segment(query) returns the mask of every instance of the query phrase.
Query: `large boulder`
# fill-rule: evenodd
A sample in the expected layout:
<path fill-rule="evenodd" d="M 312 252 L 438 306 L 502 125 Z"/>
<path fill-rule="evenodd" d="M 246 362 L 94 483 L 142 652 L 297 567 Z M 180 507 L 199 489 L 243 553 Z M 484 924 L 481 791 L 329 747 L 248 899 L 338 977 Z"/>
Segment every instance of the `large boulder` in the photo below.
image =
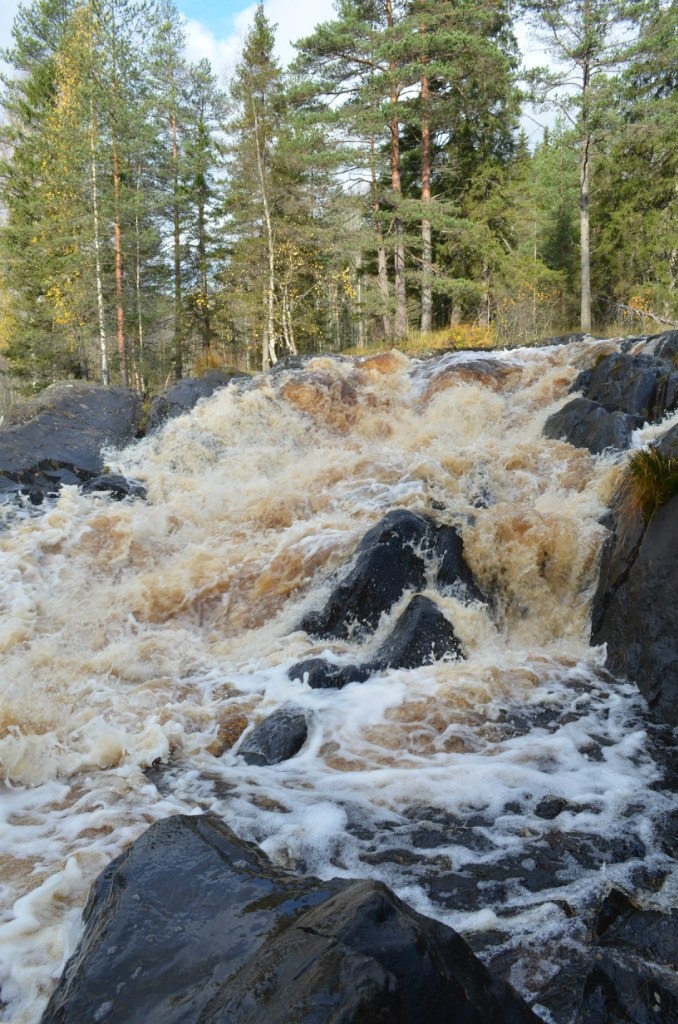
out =
<path fill-rule="evenodd" d="M 16 490 L 18 486 L 34 493 L 55 492 L 61 485 L 81 483 L 103 473 L 102 447 L 124 447 L 138 435 L 141 415 L 141 397 L 127 388 L 103 386 L 81 381 L 65 381 L 51 386 L 13 411 L 0 432 L 0 492 Z"/>
<path fill-rule="evenodd" d="M 201 378 L 186 378 L 179 381 L 152 400 L 146 430 L 147 434 L 155 431 L 167 420 L 184 414 L 192 410 L 201 399 L 210 397 L 218 390 L 228 385 L 234 378 L 247 377 L 246 373 L 233 369 L 207 371 Z"/>
<path fill-rule="evenodd" d="M 608 411 L 601 403 L 582 397 L 572 400 L 547 419 L 543 429 L 544 436 L 554 440 L 564 440 L 579 448 L 587 448 L 594 454 L 600 454 L 609 449 L 623 450 L 630 447 L 632 431 L 643 425 L 643 420 L 639 417 L 619 411 Z"/>
<path fill-rule="evenodd" d="M 427 585 L 427 569 L 434 561 L 436 582 L 441 587 L 461 586 L 471 599 L 482 599 L 463 556 L 462 541 L 454 527 L 437 525 L 430 517 L 404 509 L 398 509 L 390 512 L 364 536 L 355 553 L 354 564 L 347 574 L 337 583 L 323 609 L 307 613 L 300 624 L 309 634 L 325 638 L 346 638 L 374 631 L 383 613 L 390 611 L 406 590 L 420 591 Z"/>
<path fill-rule="evenodd" d="M 673 1024 L 678 1018 L 678 980 L 675 974 L 675 967 L 678 960 L 678 913 L 674 911 L 663 912 L 640 908 L 623 892 L 613 889 L 605 899 L 593 929 L 600 945 L 585 981 L 575 1024 L 658 1024 Z"/>
<path fill-rule="evenodd" d="M 462 655 L 460 643 L 450 622 L 434 602 L 423 595 L 415 595 L 397 621 L 391 633 L 380 647 L 374 657 L 361 665 L 351 665 L 343 667 L 324 658 L 311 658 L 297 663 L 290 668 L 288 673 L 291 679 L 306 682 L 312 688 L 341 688 L 351 682 L 362 682 L 375 672 L 390 668 L 414 668 L 430 664 L 443 658 L 456 659 Z"/>
<path fill-rule="evenodd" d="M 293 757 L 300 749 L 306 740 L 308 730 L 305 716 L 302 711 L 292 708 L 281 708 L 257 725 L 241 745 L 238 752 L 249 765 L 268 766 L 280 763 Z"/>
<path fill-rule="evenodd" d="M 592 644 L 607 643 L 607 666 L 611 672 L 636 682 L 658 718 L 673 725 L 678 724 L 678 633 L 675 628 L 678 617 L 678 495 L 675 495 L 654 515 L 647 526 L 637 525 L 628 534 L 620 528 L 611 536 L 603 553 L 601 581 L 592 609 Z"/>
<path fill-rule="evenodd" d="M 659 720 L 672 725 L 678 724 L 678 636 L 675 627 L 678 616 L 678 494 L 674 493 L 647 521 L 624 500 L 607 516 L 606 524 L 610 531 L 602 551 L 598 587 L 592 603 L 592 644 L 607 644 L 607 665 L 611 672 L 635 681 Z M 649 452 L 649 466 L 662 469 L 667 493 L 674 491 L 678 474 L 678 424 L 655 440 Z M 656 464 L 652 458 L 653 450 L 658 453 Z"/>
<path fill-rule="evenodd" d="M 75 954 L 69 961 L 42 1018 L 42 1024 L 81 1024 L 85 1021 L 127 1024 L 376 1024 L 538 1024 L 539 1019 L 508 985 L 492 977 L 455 931 L 409 909 L 380 882 L 333 879 L 328 882 L 299 876 L 271 865 L 255 847 L 238 839 L 219 819 L 211 816 L 178 816 L 157 823 L 102 873 L 92 889 L 84 914 L 86 930 Z"/>
<path fill-rule="evenodd" d="M 668 364 L 649 355 L 636 355 L 616 352 L 602 358 L 594 367 L 580 375 L 573 385 L 572 391 L 581 391 L 584 397 L 599 403 L 609 412 L 624 412 L 641 417 L 643 421 L 653 421 L 660 418 L 666 410 L 662 406 L 666 399 L 666 386 L 671 373 Z M 675 403 L 675 385 L 672 389 L 672 399 Z M 672 375 L 678 379 L 678 374 Z"/>
<path fill-rule="evenodd" d="M 658 422 L 678 405 L 678 371 L 674 364 L 678 343 L 678 332 L 672 331 L 660 335 L 627 339 L 621 346 L 623 350 L 606 354 L 578 375 L 571 388 L 571 392 L 581 392 L 581 397 L 574 399 L 547 420 L 543 433 L 547 438 L 567 440 L 576 447 L 588 448 L 595 455 L 609 449 L 622 450 L 629 447 L 632 431 L 647 422 Z"/>

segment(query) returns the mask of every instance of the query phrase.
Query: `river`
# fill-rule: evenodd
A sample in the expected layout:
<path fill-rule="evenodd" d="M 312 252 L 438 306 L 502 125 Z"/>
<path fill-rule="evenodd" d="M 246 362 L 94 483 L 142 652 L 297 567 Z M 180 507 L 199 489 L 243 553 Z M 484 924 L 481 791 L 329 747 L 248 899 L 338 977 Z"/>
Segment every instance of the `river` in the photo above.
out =
<path fill-rule="evenodd" d="M 394 353 L 359 361 L 319 357 L 299 367 L 233 384 L 157 433 L 107 457 L 111 469 L 143 481 L 150 500 L 116 502 L 69 487 L 38 513 L 5 508 L 0 543 L 0 779 L 0 1019 L 6 1024 L 36 1024 L 65 959 L 80 935 L 80 912 L 95 875 L 152 822 L 169 814 L 213 811 L 277 862 L 322 876 L 378 876 L 418 910 L 450 923 L 468 937 L 491 936 L 491 957 L 504 956 L 509 980 L 539 1008 L 538 992 L 580 940 L 580 912 L 612 884 L 631 887 L 660 874 L 663 902 L 676 903 L 675 871 L 655 841 L 654 823 L 674 799 L 662 792 L 637 688 L 604 673 L 605 651 L 589 646 L 589 611 L 605 529 L 599 522 L 619 482 L 626 454 L 598 457 L 540 435 L 546 417 L 564 404 L 576 373 L 612 345 L 588 340 L 558 347 L 491 353 L 454 353 L 419 362 Z M 340 690 L 314 690 L 286 676 L 294 661 L 327 651 L 351 664 L 377 649 L 407 601 L 406 595 L 365 643 L 315 641 L 297 627 L 305 611 L 320 608 L 365 531 L 395 506 L 424 512 L 461 529 L 467 561 L 489 603 L 468 603 L 458 590 L 432 594 L 453 624 L 467 657 L 410 670 L 387 670 Z M 285 703 L 306 711 L 310 735 L 298 755 L 279 766 L 249 767 L 230 746 L 239 734 Z M 557 849 L 549 878 L 539 880 L 535 850 Z M 568 855 L 568 836 L 589 837 L 595 856 Z M 665 424 L 636 433 L 635 445 L 667 428 Z"/>

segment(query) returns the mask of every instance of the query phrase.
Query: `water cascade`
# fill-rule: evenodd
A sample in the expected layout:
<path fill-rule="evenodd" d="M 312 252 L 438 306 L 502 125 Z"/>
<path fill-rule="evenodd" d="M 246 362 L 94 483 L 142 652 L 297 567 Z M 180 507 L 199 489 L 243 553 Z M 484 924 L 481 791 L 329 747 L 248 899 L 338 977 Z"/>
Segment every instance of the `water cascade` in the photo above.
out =
<path fill-rule="evenodd" d="M 80 914 L 91 883 L 104 866 L 154 821 L 175 813 L 215 812 L 242 837 L 256 841 L 274 861 L 318 876 L 381 878 L 415 909 L 451 924 L 546 1017 L 540 995 L 563 962 L 576 955 L 583 936 L 582 912 L 614 884 L 672 905 L 677 894 L 675 869 L 656 839 L 655 824 L 676 802 L 662 790 L 642 700 L 635 686 L 606 674 L 604 649 L 590 647 L 590 607 L 605 530 L 600 521 L 618 484 L 627 454 L 596 455 L 541 435 L 545 419 L 565 403 L 575 374 L 612 346 L 607 342 L 581 341 L 558 347 L 487 354 L 456 353 L 414 362 L 395 352 L 362 360 L 320 357 L 231 385 L 145 439 L 105 456 L 112 470 L 144 482 L 149 500 L 116 501 L 69 486 L 38 513 L 7 508 L 0 538 L 0 687 L 0 865 L 0 1019 L 8 1024 L 35 1024 L 81 929 Z M 384 669 L 341 689 L 314 689 L 287 674 L 302 659 L 322 656 L 342 665 L 370 662 L 413 595 L 405 594 L 380 619 L 374 633 L 319 640 L 299 627 L 306 614 L 322 607 L 367 530 L 397 507 L 419 512 L 458 529 L 481 600 L 428 578 L 421 593 L 432 598 L 453 626 L 464 654 L 415 669 Z M 249 765 L 238 753 L 239 746 L 272 711 L 291 706 L 305 713 L 309 734 L 296 756 L 272 766 Z M 635 432 L 635 446 L 660 430 L 656 425 Z"/>

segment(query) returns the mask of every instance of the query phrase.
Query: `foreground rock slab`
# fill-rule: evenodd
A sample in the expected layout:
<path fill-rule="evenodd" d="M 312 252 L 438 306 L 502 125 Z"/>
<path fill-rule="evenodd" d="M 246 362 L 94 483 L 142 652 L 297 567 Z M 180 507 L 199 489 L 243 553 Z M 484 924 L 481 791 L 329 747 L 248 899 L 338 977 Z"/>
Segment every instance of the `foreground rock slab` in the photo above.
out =
<path fill-rule="evenodd" d="M 114 1024 L 406 1024 L 537 1024 L 538 1018 L 508 985 L 492 977 L 457 933 L 408 909 L 382 883 L 333 879 L 327 882 L 301 877 L 271 865 L 255 847 L 236 838 L 220 819 L 210 816 L 179 816 L 156 823 L 98 877 L 84 912 L 87 927 L 81 943 L 66 968 L 42 1018 L 42 1024 L 83 1024 L 86 1020 Z"/>

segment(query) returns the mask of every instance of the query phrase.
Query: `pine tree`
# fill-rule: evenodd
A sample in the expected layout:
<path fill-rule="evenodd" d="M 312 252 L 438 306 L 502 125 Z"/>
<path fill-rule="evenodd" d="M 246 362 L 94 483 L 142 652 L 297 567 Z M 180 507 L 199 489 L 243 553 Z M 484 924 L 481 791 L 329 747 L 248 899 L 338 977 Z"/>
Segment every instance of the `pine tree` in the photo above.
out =
<path fill-rule="evenodd" d="M 678 192 L 676 188 L 678 165 L 676 142 L 678 135 L 678 70 L 677 53 L 678 10 L 673 3 L 643 3 L 634 8 L 640 30 L 628 64 L 612 96 L 618 115 L 606 136 L 599 167 L 599 204 L 603 213 L 596 236 L 599 267 L 597 278 L 600 291 L 627 315 L 650 313 L 656 324 L 674 325 L 678 319 Z"/>
<path fill-rule="evenodd" d="M 231 216 L 231 226 L 244 242 L 243 248 L 255 251 L 261 249 L 265 268 L 265 282 L 263 286 L 263 309 L 261 364 L 264 369 L 277 361 L 274 307 L 276 284 L 274 224 L 272 210 L 273 177 L 272 168 L 273 155 L 283 103 L 282 72 L 274 57 L 274 29 L 267 21 L 261 2 L 256 9 L 252 26 L 247 34 L 241 58 L 230 86 L 233 116 L 226 127 L 232 139 L 228 148 L 228 163 L 230 174 L 228 210 Z M 259 277 L 256 254 L 249 270 L 252 276 Z"/>
<path fill-rule="evenodd" d="M 218 215 L 219 191 L 215 175 L 220 159 L 220 149 L 216 140 L 216 132 L 223 121 L 225 110 L 225 97 L 218 87 L 208 61 L 202 60 L 196 65 L 190 66 L 187 99 L 188 122 L 184 150 L 184 173 L 183 188 L 186 210 L 184 223 L 189 236 L 190 254 L 187 270 L 190 312 L 197 326 L 203 354 L 210 350 L 214 338 L 212 289 L 220 254 L 220 244 L 217 237 L 216 222 Z"/>
<path fill-rule="evenodd" d="M 298 42 L 297 72 L 306 75 L 313 95 L 324 98 L 329 107 L 341 97 L 344 102 L 337 112 L 337 121 L 347 133 L 355 133 L 363 144 L 363 167 L 375 167 L 375 150 L 384 144 L 388 152 L 390 190 L 383 198 L 378 196 L 377 174 L 370 171 L 375 199 L 375 224 L 380 235 L 376 248 L 381 253 L 384 233 L 392 234 L 394 296 L 394 334 L 396 339 L 403 338 L 407 330 L 407 303 L 405 273 L 405 238 L 402 214 L 401 124 L 402 94 L 408 83 L 402 77 L 401 29 L 406 13 L 404 5 L 387 0 L 343 0 L 338 6 L 338 19 L 319 26 L 313 35 Z M 383 293 L 385 292 L 383 275 L 379 274 Z"/>
<path fill-rule="evenodd" d="M 558 66 L 555 71 L 548 68 L 533 69 L 528 76 L 535 99 L 556 104 L 576 130 L 579 153 L 580 262 L 581 330 L 588 333 L 591 329 L 591 277 L 590 216 L 591 168 L 596 140 L 605 130 L 604 106 L 594 102 L 599 81 L 618 70 L 628 49 L 630 25 L 627 16 L 627 8 L 618 0 L 527 0 L 525 7 L 535 23 L 545 30 L 544 41 Z"/>

